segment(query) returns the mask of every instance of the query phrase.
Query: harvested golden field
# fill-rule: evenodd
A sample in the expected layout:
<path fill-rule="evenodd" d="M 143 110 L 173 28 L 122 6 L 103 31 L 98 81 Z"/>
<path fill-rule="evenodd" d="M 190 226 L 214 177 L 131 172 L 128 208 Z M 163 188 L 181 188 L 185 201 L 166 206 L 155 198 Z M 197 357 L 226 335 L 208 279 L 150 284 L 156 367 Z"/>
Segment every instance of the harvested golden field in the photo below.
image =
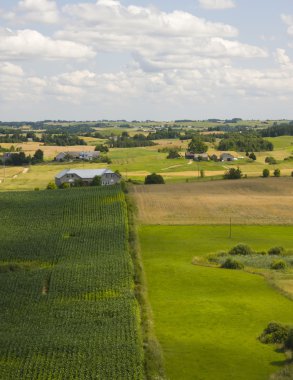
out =
<path fill-rule="evenodd" d="M 138 208 L 138 221 L 143 224 L 163 224 L 167 225 L 186 224 L 229 224 L 232 218 L 232 224 L 293 224 L 293 178 L 256 178 L 258 179 L 228 180 L 179 184 L 134 186 L 131 190 Z"/>

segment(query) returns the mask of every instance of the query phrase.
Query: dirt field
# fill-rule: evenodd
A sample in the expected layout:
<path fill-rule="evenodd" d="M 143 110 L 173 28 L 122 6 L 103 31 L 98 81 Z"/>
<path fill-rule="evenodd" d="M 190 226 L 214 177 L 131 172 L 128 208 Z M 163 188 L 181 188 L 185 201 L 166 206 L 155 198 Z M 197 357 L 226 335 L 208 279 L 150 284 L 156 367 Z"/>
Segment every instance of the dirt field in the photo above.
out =
<path fill-rule="evenodd" d="M 134 186 L 131 190 L 137 204 L 139 222 L 144 224 L 230 224 L 230 217 L 233 224 L 293 224 L 293 178 L 259 178 L 255 179 L 212 181 L 208 182 L 160 185 Z"/>

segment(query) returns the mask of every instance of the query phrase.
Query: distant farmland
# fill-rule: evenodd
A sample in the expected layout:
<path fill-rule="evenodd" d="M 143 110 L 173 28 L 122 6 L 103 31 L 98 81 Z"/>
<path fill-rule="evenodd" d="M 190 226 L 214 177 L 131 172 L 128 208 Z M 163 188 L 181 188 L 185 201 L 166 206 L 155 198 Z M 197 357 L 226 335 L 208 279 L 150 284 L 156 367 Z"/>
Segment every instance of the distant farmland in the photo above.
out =
<path fill-rule="evenodd" d="M 126 207 L 123 195 L 119 188 L 89 188 L 57 191 L 0 193 L 1 215 L 0 248 L 0 378 L 4 380 L 45 380 L 127 379 L 136 380 L 143 379 L 143 362 L 142 344 L 139 329 L 139 313 L 133 290 L 133 270 L 127 242 L 128 238 Z"/>
<path fill-rule="evenodd" d="M 232 217 L 232 224 L 293 224 L 293 178 L 259 178 L 257 179 L 233 180 L 178 184 L 137 186 L 133 187 L 132 191 L 138 207 L 138 218 L 140 223 L 145 224 L 216 224 L 229 224 Z"/>

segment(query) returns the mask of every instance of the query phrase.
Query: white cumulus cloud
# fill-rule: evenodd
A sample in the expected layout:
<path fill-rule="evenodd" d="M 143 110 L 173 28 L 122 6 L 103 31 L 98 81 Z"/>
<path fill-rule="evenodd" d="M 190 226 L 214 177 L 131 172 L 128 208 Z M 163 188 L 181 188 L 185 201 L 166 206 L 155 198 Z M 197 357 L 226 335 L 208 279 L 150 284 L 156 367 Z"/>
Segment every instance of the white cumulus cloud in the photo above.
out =
<path fill-rule="evenodd" d="M 8 11 L 0 10 L 0 17 L 11 24 L 28 24 L 32 22 L 42 24 L 57 24 L 60 20 L 60 13 L 57 4 L 55 0 L 20 0 L 15 7 Z"/>
<path fill-rule="evenodd" d="M 58 40 L 45 36 L 37 31 L 28 29 L 13 31 L 9 29 L 2 29 L 0 32 L 0 60 L 15 59 L 19 60 L 31 58 L 46 59 L 56 60 L 57 59 L 67 59 L 71 58 L 76 59 L 86 59 L 95 57 L 95 53 L 91 48 L 79 43 L 74 42 L 72 41 Z"/>
<path fill-rule="evenodd" d="M 235 4 L 233 0 L 199 0 L 199 3 L 202 8 L 212 10 L 217 10 L 234 8 L 235 6 Z"/>

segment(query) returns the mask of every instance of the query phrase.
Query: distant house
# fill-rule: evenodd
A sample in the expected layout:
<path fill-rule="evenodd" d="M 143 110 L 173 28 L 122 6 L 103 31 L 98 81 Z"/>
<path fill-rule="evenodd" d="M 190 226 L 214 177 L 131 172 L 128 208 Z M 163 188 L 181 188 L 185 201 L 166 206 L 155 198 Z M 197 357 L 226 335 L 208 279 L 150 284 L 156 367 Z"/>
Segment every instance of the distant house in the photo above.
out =
<path fill-rule="evenodd" d="M 204 153 L 200 154 L 194 154 L 194 161 L 209 161 L 209 157 L 207 153 Z"/>
<path fill-rule="evenodd" d="M 101 177 L 101 185 L 113 185 L 119 183 L 121 179 L 120 175 L 108 169 L 67 169 L 62 171 L 55 176 L 55 182 L 58 187 L 64 183 L 72 184 L 76 181 L 81 181 L 88 185 L 90 185 L 93 180 L 96 176 Z"/>
<path fill-rule="evenodd" d="M 237 159 L 234 156 L 229 153 L 224 153 L 220 155 L 220 161 L 233 161 Z"/>
<path fill-rule="evenodd" d="M 192 159 L 193 161 L 194 157 L 194 153 L 192 152 L 185 152 L 185 159 Z"/>
<path fill-rule="evenodd" d="M 99 157 L 101 152 L 97 151 L 86 152 L 82 151 L 75 152 L 62 152 L 58 154 L 55 158 L 55 161 L 61 162 L 67 160 L 85 160 L 90 161 Z"/>

